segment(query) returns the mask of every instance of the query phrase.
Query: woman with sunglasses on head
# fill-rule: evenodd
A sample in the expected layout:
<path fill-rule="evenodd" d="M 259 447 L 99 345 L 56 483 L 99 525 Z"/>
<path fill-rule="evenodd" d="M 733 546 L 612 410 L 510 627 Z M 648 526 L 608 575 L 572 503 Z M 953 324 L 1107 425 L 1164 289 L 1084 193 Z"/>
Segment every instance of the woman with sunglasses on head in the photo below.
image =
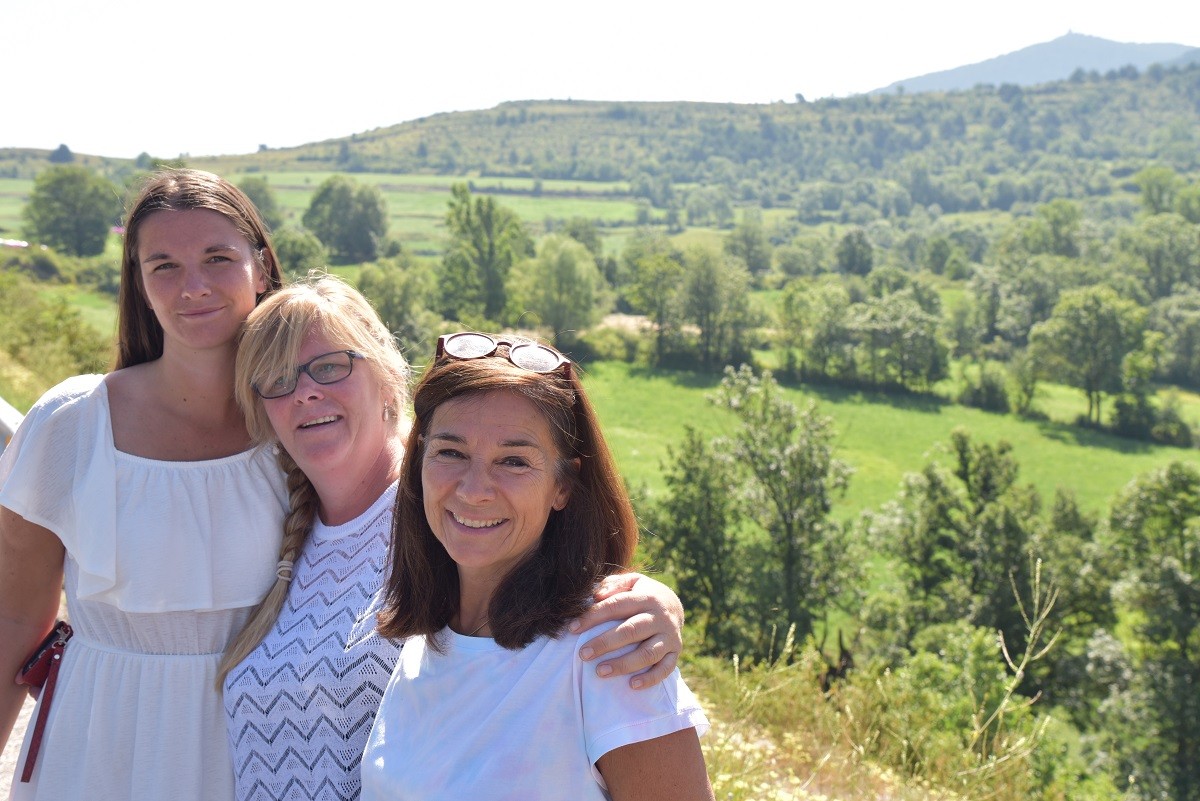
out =
<path fill-rule="evenodd" d="M 238 799 L 358 798 L 361 756 L 379 700 L 401 650 L 401 641 L 382 638 L 375 631 L 407 424 L 407 366 L 390 333 L 361 294 L 338 279 L 326 276 L 280 290 L 251 313 L 237 353 L 236 392 L 253 439 L 277 445 L 280 463 L 287 474 L 290 503 L 274 588 L 228 651 L 220 667 Z M 618 657 L 613 675 L 643 670 L 658 658 L 652 653 L 663 646 L 678 649 L 678 634 L 665 609 L 678 601 L 660 585 L 643 579 L 644 588 L 607 600 L 589 616 L 589 622 L 638 615 L 627 634 L 594 646 L 599 652 L 646 638 L 653 641 L 638 653 Z M 670 675 L 673 660 L 633 679 L 648 686 Z M 608 592 L 630 585 L 635 576 L 615 580 Z"/>
<path fill-rule="evenodd" d="M 566 632 L 566 623 L 587 607 L 596 582 L 629 566 L 637 540 L 637 522 L 594 412 L 568 359 L 547 346 L 466 333 L 439 338 L 436 356 L 414 392 L 414 416 L 399 483 L 386 602 L 379 619 L 383 636 L 408 639 L 386 690 L 362 759 L 363 799 L 563 798 L 580 799 L 713 799 L 698 740 L 708 721 L 675 670 L 663 684 L 640 694 L 617 682 L 600 682 L 579 664 L 580 638 Z"/>

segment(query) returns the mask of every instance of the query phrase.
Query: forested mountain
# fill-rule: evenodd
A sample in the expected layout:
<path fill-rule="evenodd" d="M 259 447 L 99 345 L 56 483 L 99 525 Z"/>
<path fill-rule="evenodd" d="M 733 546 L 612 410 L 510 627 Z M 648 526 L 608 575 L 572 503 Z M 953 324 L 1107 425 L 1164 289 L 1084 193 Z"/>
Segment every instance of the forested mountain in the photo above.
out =
<path fill-rule="evenodd" d="M 340 139 L 232 158 L 191 161 L 220 171 L 324 170 L 525 177 L 628 182 L 631 193 L 662 209 L 678 202 L 679 191 L 697 183 L 735 203 L 795 207 L 805 216 L 843 205 L 866 204 L 886 216 L 906 216 L 910 206 L 936 204 L 943 213 L 995 207 L 1006 211 L 1017 202 L 1039 203 L 1059 198 L 1105 198 L 1118 183 L 1149 162 L 1160 162 L 1185 175 L 1200 168 L 1197 132 L 1200 122 L 1200 65 L 1173 68 L 1125 69 L 1104 74 L 1078 71 L 1069 79 L 1028 88 L 1009 83 L 960 91 L 877 95 L 764 105 L 558 101 L 513 101 L 489 110 L 441 114 Z"/>
<path fill-rule="evenodd" d="M 1169 43 L 1138 44 L 1118 42 L 1072 32 L 1051 41 L 1041 43 L 976 63 L 942 71 L 895 81 L 874 93 L 896 92 L 899 88 L 906 92 L 918 92 L 964 90 L 983 84 L 999 85 L 1009 83 L 1025 86 L 1065 79 L 1077 71 L 1104 73 L 1130 66 L 1142 70 L 1154 64 L 1169 65 L 1193 48 L 1184 45 Z"/>

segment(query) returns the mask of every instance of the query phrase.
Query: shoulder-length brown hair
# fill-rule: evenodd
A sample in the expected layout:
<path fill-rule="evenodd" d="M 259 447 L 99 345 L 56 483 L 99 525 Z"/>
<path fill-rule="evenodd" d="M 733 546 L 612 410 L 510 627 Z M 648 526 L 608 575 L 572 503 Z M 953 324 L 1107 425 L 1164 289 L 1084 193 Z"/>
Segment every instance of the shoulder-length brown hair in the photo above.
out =
<path fill-rule="evenodd" d="M 236 186 L 214 174 L 194 169 L 164 169 L 150 175 L 133 198 L 126 216 L 118 305 L 118 341 L 114 370 L 158 359 L 163 353 L 163 331 L 155 315 L 146 304 L 137 252 L 140 226 L 153 212 L 167 210 L 179 211 L 197 209 L 214 211 L 226 217 L 249 243 L 256 262 L 264 277 L 267 288 L 259 300 L 282 285 L 281 272 L 266 224 L 252 201 Z"/>
<path fill-rule="evenodd" d="M 414 392 L 414 420 L 405 452 L 392 532 L 392 570 L 386 585 L 385 608 L 379 613 L 379 631 L 388 638 L 429 635 L 434 649 L 441 647 L 434 636 L 448 625 L 460 606 L 458 568 L 431 530 L 424 509 L 421 470 L 431 418 L 438 407 L 449 400 L 499 391 L 515 392 L 530 400 L 548 421 L 558 453 L 556 469 L 571 491 L 565 508 L 551 512 L 538 546 L 505 576 L 491 598 L 487 617 L 496 642 L 510 650 L 524 647 L 540 636 L 557 636 L 568 621 L 585 611 L 599 579 L 630 567 L 638 535 L 636 517 L 594 411 L 575 372 L 539 374 L 516 367 L 506 359 L 507 346 L 502 345 L 496 356 L 462 361 L 448 359 L 430 365 Z"/>

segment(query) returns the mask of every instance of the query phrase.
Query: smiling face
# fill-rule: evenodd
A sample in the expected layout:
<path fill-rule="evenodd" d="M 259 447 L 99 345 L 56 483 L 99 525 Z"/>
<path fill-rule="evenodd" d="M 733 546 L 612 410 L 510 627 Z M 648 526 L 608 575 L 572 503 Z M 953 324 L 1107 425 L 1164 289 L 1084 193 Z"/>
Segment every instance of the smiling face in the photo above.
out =
<path fill-rule="evenodd" d="M 428 426 L 421 466 L 425 515 L 435 536 L 458 566 L 462 580 L 497 581 L 538 544 L 551 511 L 564 508 L 569 494 L 560 472 L 560 457 L 547 419 L 530 400 L 513 392 L 500 390 L 448 400 L 435 409 Z"/>
<path fill-rule="evenodd" d="M 144 297 L 163 330 L 164 348 L 179 347 L 196 350 L 218 347 L 232 347 L 239 328 L 255 305 L 257 295 L 266 290 L 266 279 L 255 258 L 251 245 L 228 218 L 214 211 L 193 209 L 184 211 L 159 211 L 148 216 L 140 225 L 137 252 Z"/>
<path fill-rule="evenodd" d="M 375 473 L 388 474 L 388 448 L 391 437 L 395 437 L 395 424 L 384 419 L 385 391 L 370 363 L 364 359 L 354 359 L 350 375 L 334 383 L 318 384 L 308 373 L 301 373 L 293 393 L 261 402 L 281 447 L 288 452 L 317 488 L 324 505 L 336 505 L 340 498 L 329 497 L 326 488 L 376 483 L 368 478 Z M 318 327 L 308 333 L 297 355 L 298 363 L 303 364 L 320 355 L 343 349 L 344 343 L 333 341 Z"/>

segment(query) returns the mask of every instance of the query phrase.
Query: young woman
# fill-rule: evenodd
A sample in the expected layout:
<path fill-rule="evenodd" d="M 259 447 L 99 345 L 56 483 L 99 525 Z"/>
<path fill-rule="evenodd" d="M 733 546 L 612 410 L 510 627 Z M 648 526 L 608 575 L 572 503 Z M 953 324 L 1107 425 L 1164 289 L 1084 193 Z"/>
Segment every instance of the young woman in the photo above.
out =
<path fill-rule="evenodd" d="M 653 690 L 637 693 L 620 682 L 600 682 L 579 664 L 580 639 L 564 631 L 567 622 L 587 606 L 596 581 L 629 565 L 638 535 L 632 509 L 584 389 L 565 357 L 547 346 L 463 332 L 439 339 L 436 358 L 414 393 L 414 420 L 401 475 L 392 542 L 392 566 L 380 628 L 385 636 L 409 638 L 388 686 L 363 756 L 363 799 L 561 798 L 582 799 L 713 799 L 697 737 L 708 723 L 677 672 Z"/>
<path fill-rule="evenodd" d="M 235 187 L 212 174 L 186 170 L 157 173 L 142 186 L 127 215 L 119 305 L 119 353 L 113 373 L 70 378 L 44 395 L 27 416 L 0 460 L 0 674 L 0 740 L 7 740 L 25 689 L 10 682 L 22 661 L 54 623 L 63 586 L 75 635 L 67 647 L 31 782 L 14 781 L 12 799 L 231 798 L 232 776 L 224 734 L 224 714 L 214 684 L 220 654 L 272 581 L 286 494 L 273 455 L 253 447 L 232 392 L 237 333 L 259 299 L 280 285 L 280 271 L 265 226 L 251 202 Z"/>

